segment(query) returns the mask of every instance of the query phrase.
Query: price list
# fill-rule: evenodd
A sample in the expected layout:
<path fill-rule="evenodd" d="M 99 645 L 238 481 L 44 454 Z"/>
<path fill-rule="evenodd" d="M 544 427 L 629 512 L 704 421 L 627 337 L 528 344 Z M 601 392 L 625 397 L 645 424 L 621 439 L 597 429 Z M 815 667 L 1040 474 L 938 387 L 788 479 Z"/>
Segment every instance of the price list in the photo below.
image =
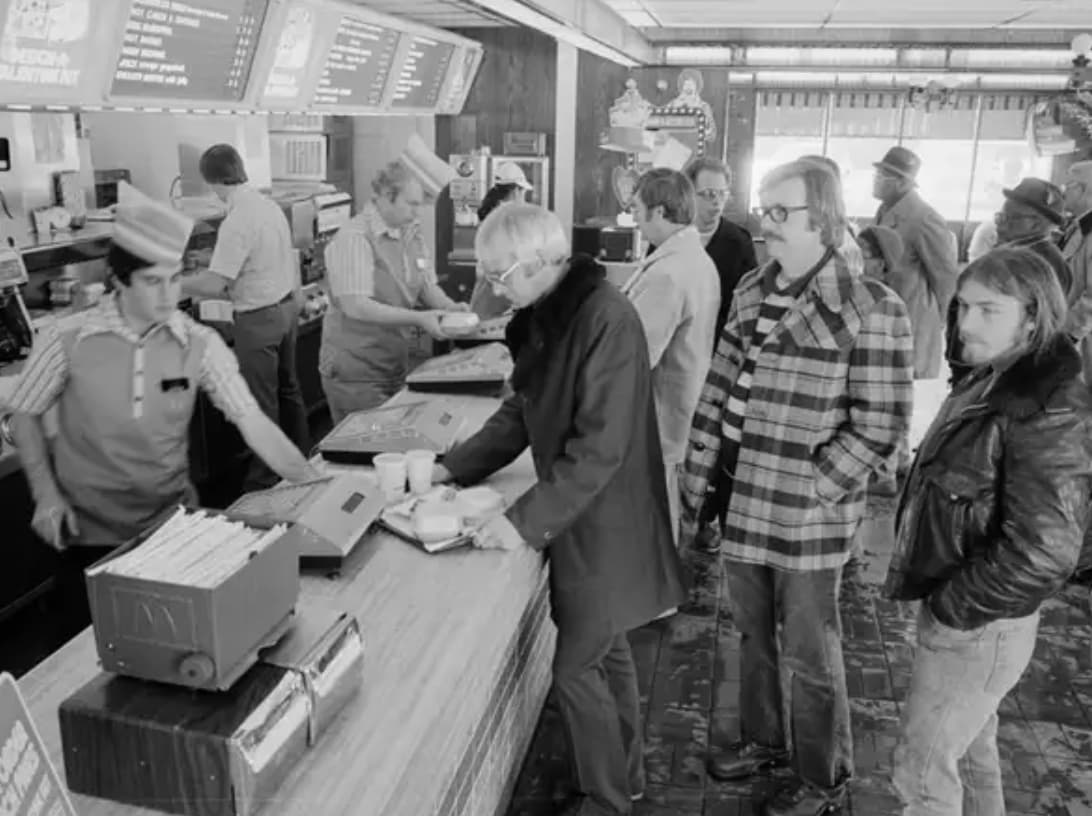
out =
<path fill-rule="evenodd" d="M 420 36 L 414 36 L 406 58 L 401 67 L 391 107 L 410 108 L 433 108 L 438 102 L 455 47 L 452 43 L 441 42 Z"/>
<path fill-rule="evenodd" d="M 271 0 L 132 0 L 124 35 L 122 50 L 112 84 L 112 95 L 119 96 L 196 99 L 213 102 L 240 101 L 245 93 L 261 29 Z"/>
<path fill-rule="evenodd" d="M 346 14 L 340 21 L 314 101 L 318 105 L 364 108 L 378 108 L 381 103 L 401 34 L 397 32 Z"/>

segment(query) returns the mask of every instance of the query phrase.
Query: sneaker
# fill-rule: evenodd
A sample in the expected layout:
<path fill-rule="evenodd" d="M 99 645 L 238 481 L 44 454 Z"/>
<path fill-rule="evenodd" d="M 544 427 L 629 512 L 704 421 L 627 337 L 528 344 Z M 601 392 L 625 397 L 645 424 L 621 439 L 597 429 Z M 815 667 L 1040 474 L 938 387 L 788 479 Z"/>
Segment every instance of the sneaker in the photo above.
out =
<path fill-rule="evenodd" d="M 767 816 L 831 816 L 842 812 L 846 797 L 846 790 L 844 786 L 833 789 L 822 789 L 799 782 L 794 785 L 781 791 L 766 804 L 763 813 Z"/>

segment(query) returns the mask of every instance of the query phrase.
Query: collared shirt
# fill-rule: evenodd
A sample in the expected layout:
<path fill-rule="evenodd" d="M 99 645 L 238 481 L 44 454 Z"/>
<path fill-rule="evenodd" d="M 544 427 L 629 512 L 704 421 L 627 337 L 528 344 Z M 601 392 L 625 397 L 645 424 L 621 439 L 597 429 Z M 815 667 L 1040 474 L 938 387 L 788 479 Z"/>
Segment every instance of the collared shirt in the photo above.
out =
<path fill-rule="evenodd" d="M 334 298 L 357 295 L 385 301 L 377 295 L 377 265 L 387 271 L 396 283 L 411 294 L 418 292 L 423 281 L 425 287 L 437 285 L 435 271 L 418 223 L 400 229 L 388 226 L 373 203 L 369 202 L 363 207 L 358 215 L 340 229 L 337 235 L 325 249 L 327 280 Z"/>
<path fill-rule="evenodd" d="M 237 359 L 215 331 L 197 323 L 176 310 L 167 322 L 154 326 L 142 336 L 136 334 L 121 315 L 116 294 L 103 300 L 93 308 L 67 319 L 62 326 L 45 330 L 34 345 L 31 356 L 9 401 L 9 407 L 16 412 L 37 415 L 43 414 L 56 403 L 65 387 L 69 372 L 69 361 L 62 335 L 78 321 L 75 344 L 99 334 L 113 334 L 126 340 L 133 347 L 130 360 L 118 360 L 119 365 L 130 365 L 132 374 L 132 390 L 130 396 L 133 418 L 138 419 L 144 415 L 144 396 L 149 385 L 145 373 L 145 346 L 147 339 L 165 330 L 184 348 L 197 339 L 201 339 L 205 350 L 200 363 L 199 385 L 230 421 L 237 423 L 259 407 L 239 372 Z"/>
<path fill-rule="evenodd" d="M 229 211 L 220 226 L 210 265 L 211 271 L 233 282 L 231 295 L 236 311 L 246 312 L 276 304 L 295 288 L 298 282 L 298 264 L 287 219 L 281 209 L 275 202 L 249 186 L 242 185 L 234 193 Z"/>

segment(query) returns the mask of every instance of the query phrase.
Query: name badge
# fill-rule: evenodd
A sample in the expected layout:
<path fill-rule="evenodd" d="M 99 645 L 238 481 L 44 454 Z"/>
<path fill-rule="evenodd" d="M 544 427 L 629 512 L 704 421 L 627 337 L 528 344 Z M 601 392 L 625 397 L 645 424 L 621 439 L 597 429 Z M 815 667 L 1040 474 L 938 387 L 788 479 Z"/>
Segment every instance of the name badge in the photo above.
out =
<path fill-rule="evenodd" d="M 427 259 L 422 258 L 418 258 L 416 261 L 417 268 L 421 271 L 425 271 L 428 267 L 428 263 Z"/>

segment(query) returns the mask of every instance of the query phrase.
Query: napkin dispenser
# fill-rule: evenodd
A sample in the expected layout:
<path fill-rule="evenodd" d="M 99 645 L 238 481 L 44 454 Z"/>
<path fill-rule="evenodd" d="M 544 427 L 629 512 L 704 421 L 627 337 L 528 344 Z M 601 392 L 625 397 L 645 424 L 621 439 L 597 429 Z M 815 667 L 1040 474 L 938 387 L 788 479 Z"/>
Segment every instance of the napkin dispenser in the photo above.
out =
<path fill-rule="evenodd" d="M 296 547 L 283 536 L 252 554 L 240 567 L 208 586 L 141 578 L 110 573 L 109 564 L 144 543 L 155 532 L 155 528 L 85 571 L 96 647 L 103 670 L 138 678 L 200 689 L 227 689 L 257 661 L 259 650 L 278 641 L 290 624 L 300 590 Z"/>

